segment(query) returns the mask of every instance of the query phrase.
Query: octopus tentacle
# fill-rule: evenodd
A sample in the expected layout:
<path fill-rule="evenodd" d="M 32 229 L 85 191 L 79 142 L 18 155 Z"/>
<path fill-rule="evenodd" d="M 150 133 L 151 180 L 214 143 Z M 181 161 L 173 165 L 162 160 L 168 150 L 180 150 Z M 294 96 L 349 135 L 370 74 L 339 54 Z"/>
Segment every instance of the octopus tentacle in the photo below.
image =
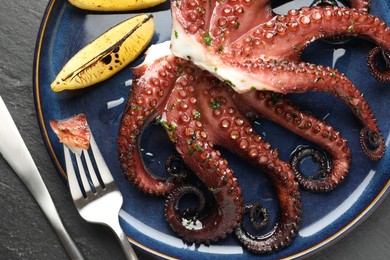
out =
<path fill-rule="evenodd" d="M 352 0 L 349 1 L 349 7 L 357 9 L 362 12 L 368 12 L 369 10 L 370 1 Z M 317 0 L 311 4 L 310 7 L 314 7 L 316 6 L 323 7 L 327 6 L 340 7 L 339 3 L 335 0 Z M 350 37 L 342 35 L 339 35 L 335 36 L 330 37 L 332 38 L 326 39 L 322 39 L 326 42 L 337 44 L 345 43 L 345 42 L 352 37 Z"/>
<path fill-rule="evenodd" d="M 298 191 L 296 185 L 288 185 L 286 184 L 295 182 L 293 175 L 286 178 L 290 179 L 285 181 L 286 185 L 278 185 L 274 187 L 280 203 L 280 210 L 284 213 L 279 214 L 278 224 L 274 226 L 273 230 L 267 234 L 259 237 L 251 235 L 248 232 L 244 231 L 242 224 L 237 227 L 235 233 L 241 243 L 249 250 L 255 253 L 264 254 L 270 253 L 276 250 L 279 250 L 289 245 L 292 240 L 295 236 L 299 227 L 300 220 L 301 204 L 296 202 L 300 200 L 300 195 Z"/>
<path fill-rule="evenodd" d="M 386 51 L 379 47 L 374 47 L 369 53 L 367 59 L 369 67 L 374 77 L 379 81 L 383 83 L 390 83 L 390 52 Z M 385 68 L 383 69 L 378 68 L 376 61 L 376 58 L 381 55 L 383 57 L 385 64 Z"/>
<path fill-rule="evenodd" d="M 208 133 L 199 117 L 197 109 L 197 99 L 194 95 L 195 88 L 201 88 L 198 84 L 194 86 L 194 79 L 197 78 L 193 69 L 183 66 L 183 73 L 178 79 L 167 103 L 164 117 L 167 125 L 172 126 L 166 128 L 168 134 L 174 143 L 177 150 L 185 162 L 213 194 L 215 199 L 215 205 L 207 215 L 207 216 L 198 220 L 199 228 L 190 228 L 183 224 L 183 215 L 176 209 L 177 201 L 183 192 L 179 192 L 171 196 L 166 203 L 165 212 L 166 218 L 172 229 L 186 241 L 199 243 L 203 242 L 207 243 L 223 238 L 234 230 L 241 217 L 242 207 L 242 201 L 241 190 L 236 180 L 233 175 L 233 171 L 228 165 L 227 161 L 222 158 L 220 152 L 214 148 L 214 144 L 208 139 Z"/>
<path fill-rule="evenodd" d="M 370 7 L 370 0 L 350 0 L 346 1 L 348 2 L 350 8 L 353 8 L 363 12 L 368 12 Z M 337 1 L 335 0 L 315 0 L 311 6 L 322 6 L 320 7 L 329 6 L 339 6 Z"/>
<path fill-rule="evenodd" d="M 302 147 L 298 147 L 291 156 L 291 167 L 295 174 L 297 179 L 301 186 L 310 191 L 315 192 L 326 192 L 331 190 L 335 188 L 335 186 L 339 183 L 337 180 L 336 184 L 332 183 L 332 179 L 328 178 L 326 182 L 320 179 L 330 176 L 329 171 L 329 163 L 325 155 L 319 151 L 312 148 Z M 319 169 L 317 173 L 314 177 L 306 177 L 305 174 L 300 171 L 299 162 L 309 156 L 315 159 L 319 166 Z"/>
<path fill-rule="evenodd" d="M 165 164 L 166 172 L 172 176 L 176 176 L 178 178 L 182 179 L 186 178 L 189 174 L 190 173 L 190 169 L 184 164 L 182 159 L 180 156 L 173 155 L 169 156 Z"/>
<path fill-rule="evenodd" d="M 254 228 L 257 230 L 260 230 L 264 228 L 268 225 L 269 221 L 269 213 L 267 209 L 263 207 L 258 203 L 249 203 L 243 206 L 243 215 L 247 213 L 249 213 L 249 219 L 252 226 Z M 236 233 L 240 228 L 243 229 L 243 223 L 241 222 L 239 227 L 236 228 Z M 260 218 L 260 220 L 257 219 Z"/>
<path fill-rule="evenodd" d="M 270 3 L 270 0 L 262 0 L 248 1 L 243 5 L 250 5 L 251 8 L 246 8 L 245 6 L 232 4 L 226 2 L 222 4 L 217 1 L 210 1 L 198 4 L 196 2 L 178 1 L 173 0 L 171 5 L 178 5 L 182 8 L 183 12 L 191 13 L 191 19 L 194 23 L 194 19 L 202 19 L 204 31 L 216 36 L 226 34 L 230 34 L 232 38 L 226 40 L 225 45 L 236 40 L 236 36 L 238 37 L 254 27 L 253 26 L 253 17 L 256 17 L 256 19 L 259 23 L 268 21 L 270 19 L 275 15 L 272 10 Z M 227 14 L 234 13 L 238 16 L 234 18 L 229 17 L 218 19 L 214 19 L 214 14 L 219 12 L 227 12 Z M 189 30 L 195 29 L 197 23 L 195 23 Z M 234 34 L 229 33 L 234 30 Z M 183 2 L 181 3 L 174 3 L 176 2 Z"/>
<path fill-rule="evenodd" d="M 371 40 L 378 46 L 386 50 L 390 50 L 390 43 L 388 39 L 390 36 L 390 31 L 387 26 L 381 19 L 359 10 L 339 7 L 325 6 L 327 7 L 304 7 L 300 10 L 290 10 L 286 16 L 282 15 L 275 16 L 273 19 L 266 23 L 261 24 L 249 31 L 233 44 L 224 48 L 222 55 L 233 55 L 235 60 L 240 60 L 244 61 L 257 59 L 261 57 L 266 60 L 272 59 L 281 60 L 299 61 L 302 50 L 310 43 L 317 39 L 324 38 L 331 38 L 340 35 L 366 38 Z M 245 52 L 245 49 L 251 49 L 249 53 Z M 255 43 L 261 42 L 260 46 Z M 366 30 L 369 25 L 370 30 Z"/>
<path fill-rule="evenodd" d="M 348 1 L 351 8 L 354 8 L 364 12 L 369 12 L 371 3 L 371 0 L 350 0 Z"/>
<path fill-rule="evenodd" d="M 373 131 L 367 127 L 364 127 L 360 132 L 360 143 L 363 149 L 367 156 L 373 160 L 379 160 L 382 156 L 385 150 L 385 144 L 383 136 L 379 133 L 375 131 Z"/>
<path fill-rule="evenodd" d="M 367 146 L 362 146 L 363 149 L 372 160 L 377 160 L 381 158 L 385 149 L 383 139 L 375 118 L 369 105 L 359 90 L 355 87 L 353 83 L 342 74 L 336 70 L 326 67 L 306 63 L 282 62 L 272 61 L 266 62 L 260 61 L 256 63 L 246 64 L 241 65 L 253 73 L 262 78 L 265 85 L 272 86 L 278 86 L 283 93 L 301 93 L 311 91 L 324 91 L 333 95 L 338 98 L 351 108 L 352 111 L 368 131 L 363 131 L 361 135 L 361 141 L 366 142 L 368 132 L 377 135 L 379 141 L 372 145 L 371 149 L 367 149 Z M 265 76 L 273 73 L 274 77 L 267 77 Z"/>
<path fill-rule="evenodd" d="M 254 62 L 258 59 L 268 60 L 272 59 L 298 61 L 302 50 L 311 42 L 320 38 L 329 38 L 339 35 L 368 38 L 378 46 L 390 51 L 390 44 L 388 40 L 390 36 L 390 31 L 385 23 L 379 18 L 371 15 L 363 10 L 368 6 L 364 1 L 351 1 L 352 5 L 360 9 L 345 8 L 328 6 L 324 7 L 304 7 L 299 10 L 290 10 L 287 15 L 277 15 L 265 22 L 260 22 L 250 30 L 244 33 L 240 33 L 242 20 L 248 17 L 242 14 L 258 9 L 256 1 L 249 1 L 245 3 L 238 1 L 231 4 L 229 0 L 219 4 L 217 8 L 208 7 L 209 3 L 182 1 L 176 3 L 172 0 L 172 10 L 174 31 L 181 37 L 173 37 L 172 50 L 174 54 L 185 59 L 191 58 L 194 63 L 224 80 L 221 69 L 214 71 L 214 64 L 219 64 L 222 68 L 226 61 L 233 60 L 238 64 L 249 60 Z M 223 10 L 221 18 L 210 21 L 213 14 L 219 10 Z M 195 16 L 184 16 L 188 13 L 198 9 L 205 10 Z M 190 55 L 199 49 L 203 49 L 202 56 Z M 193 43 L 190 49 L 182 49 L 183 45 L 189 42 Z M 221 23 L 222 19 L 235 21 L 230 23 Z M 238 86 L 245 85 L 238 82 L 233 82 Z M 233 10 L 240 7 L 240 12 Z M 216 1 L 208 1 L 212 4 Z M 226 33 L 231 31 L 235 33 Z"/>
<path fill-rule="evenodd" d="M 187 242 L 206 243 L 224 238 L 227 234 L 231 233 L 237 224 L 241 217 L 241 205 L 242 201 L 240 188 L 232 175 L 232 171 L 224 160 L 219 156 L 219 152 L 204 145 L 203 152 L 213 154 L 213 157 L 206 161 L 197 156 L 192 157 L 197 163 L 191 160 L 186 160 L 187 164 L 195 165 L 203 160 L 204 164 L 200 164 L 199 168 L 192 167 L 193 170 L 213 194 L 215 198 L 216 204 L 207 215 L 206 217 L 197 220 L 200 224 L 199 229 L 192 229 L 183 223 L 183 215 L 177 209 L 177 199 L 182 195 L 182 191 L 176 191 L 170 196 L 166 202 L 165 213 L 166 218 L 172 229 Z M 189 145 L 186 144 L 177 144 L 179 149 Z M 189 152 L 189 150 L 183 150 L 183 152 Z M 202 168 L 202 166 L 207 168 Z"/>
<path fill-rule="evenodd" d="M 266 167 L 266 172 L 272 183 L 275 189 L 279 203 L 280 213 L 277 222 L 272 230 L 266 235 L 259 237 L 251 235 L 247 232 L 243 232 L 242 224 L 236 228 L 236 235 L 240 242 L 249 250 L 255 253 L 264 254 L 270 253 L 274 251 L 288 246 L 297 233 L 301 219 L 301 204 L 300 195 L 294 173 L 291 170 L 289 164 L 283 162 L 278 159 L 268 160 Z"/>
<path fill-rule="evenodd" d="M 201 190 L 194 186 L 187 185 L 180 186 L 168 195 L 166 202 L 166 213 L 165 215 L 168 221 L 172 216 L 170 215 L 174 214 L 177 215 L 176 218 L 181 219 L 183 224 L 184 219 L 186 223 L 182 225 L 190 229 L 191 229 L 190 225 L 202 225 L 200 221 L 200 214 L 205 210 L 206 202 L 205 196 Z M 186 208 L 182 211 L 180 211 L 180 206 L 179 204 L 184 196 L 189 195 L 187 194 L 192 194 L 196 196 L 198 200 L 198 204 L 196 208 Z M 175 224 L 171 227 L 175 228 Z"/>
<path fill-rule="evenodd" d="M 336 0 L 317 0 L 313 2 L 310 6 L 310 7 L 317 6 L 321 7 L 328 6 L 338 6 L 338 4 Z"/>
<path fill-rule="evenodd" d="M 332 164 L 328 174 L 312 182 L 301 177 L 297 179 L 305 189 L 315 192 L 326 192 L 333 189 L 345 179 L 349 171 L 351 151 L 347 145 L 347 141 L 341 137 L 339 132 L 324 122 L 319 120 L 309 113 L 301 111 L 289 100 L 282 95 L 278 93 L 263 91 L 254 91 L 235 96 L 235 101 L 237 105 L 243 113 L 252 115 L 270 120 L 278 124 L 296 134 L 314 143 L 326 151 L 331 158 Z M 301 174 L 293 168 L 294 171 L 299 177 Z"/>
<path fill-rule="evenodd" d="M 179 178 L 169 179 L 163 179 L 153 176 L 145 167 L 143 163 L 139 148 L 139 139 L 144 127 L 157 116 L 157 112 L 164 103 L 169 95 L 173 80 L 177 74 L 177 58 L 170 56 L 170 57 L 162 59 L 150 66 L 147 63 L 133 69 L 133 82 L 132 91 L 128 99 L 122 119 L 117 140 L 120 163 L 126 177 L 130 181 L 143 191 L 155 195 L 165 195 L 172 191 L 180 182 Z"/>
<path fill-rule="evenodd" d="M 217 145 L 227 148 L 252 163 L 259 166 L 265 173 L 275 188 L 278 199 L 280 203 L 280 212 L 278 221 L 273 231 L 263 238 L 257 238 L 253 240 L 248 237 L 248 233 L 237 231 L 239 241 L 246 247 L 253 252 L 263 254 L 268 253 L 282 248 L 288 245 L 297 232 L 301 218 L 301 206 L 300 195 L 297 182 L 289 164 L 279 159 L 277 151 L 272 149 L 270 144 L 266 142 L 258 135 L 253 130 L 248 119 L 244 115 L 240 113 L 233 101 L 232 96 L 233 92 L 229 92 L 230 88 L 226 85 L 220 84 L 210 84 L 206 89 L 197 87 L 199 99 L 202 117 L 205 121 L 205 127 L 213 128 L 217 125 L 217 129 L 208 133 L 209 138 Z"/>

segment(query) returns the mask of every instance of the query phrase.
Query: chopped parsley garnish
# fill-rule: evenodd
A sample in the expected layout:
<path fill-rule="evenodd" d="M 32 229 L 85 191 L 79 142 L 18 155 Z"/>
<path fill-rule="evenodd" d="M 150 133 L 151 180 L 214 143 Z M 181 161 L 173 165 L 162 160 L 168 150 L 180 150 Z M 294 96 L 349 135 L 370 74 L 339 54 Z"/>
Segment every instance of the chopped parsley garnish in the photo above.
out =
<path fill-rule="evenodd" d="M 226 83 L 232 87 L 236 87 L 236 85 L 231 82 L 233 81 L 228 80 L 224 80 L 224 83 Z"/>
<path fill-rule="evenodd" d="M 353 20 L 351 20 L 351 23 L 347 30 L 349 33 L 353 32 L 355 25 L 355 21 Z"/>
<path fill-rule="evenodd" d="M 214 109 L 219 109 L 221 106 L 221 97 L 216 97 L 215 101 L 209 103 L 209 105 L 212 109 L 216 110 Z"/>
<path fill-rule="evenodd" d="M 183 67 L 179 64 L 177 67 L 178 69 L 178 75 L 180 76 L 184 71 Z"/>
<path fill-rule="evenodd" d="M 156 118 L 156 122 L 160 124 L 166 129 L 170 132 L 171 132 L 175 131 L 177 127 L 174 123 L 170 124 L 168 124 L 168 122 L 164 120 L 159 119 L 161 118 Z"/>
<path fill-rule="evenodd" d="M 214 193 L 214 194 L 219 192 L 222 190 L 220 189 L 222 188 L 218 187 L 213 188 L 215 187 L 211 187 L 209 188 L 210 192 Z"/>
<path fill-rule="evenodd" d="M 281 100 L 281 95 L 274 93 L 272 93 L 271 96 L 273 104 L 278 104 Z"/>
<path fill-rule="evenodd" d="M 201 117 L 201 113 L 199 111 L 195 111 L 194 113 L 194 117 L 195 119 L 199 119 Z"/>
<path fill-rule="evenodd" d="M 137 111 L 141 108 L 139 106 L 135 105 L 131 105 L 131 108 L 136 111 Z"/>
<path fill-rule="evenodd" d="M 319 75 L 314 81 L 314 83 L 316 83 L 321 80 L 325 80 L 321 77 Z"/>
<path fill-rule="evenodd" d="M 221 105 L 220 102 L 216 102 L 218 101 L 210 103 L 209 102 L 209 106 L 213 109 L 217 109 L 220 108 Z"/>
<path fill-rule="evenodd" d="M 199 151 L 203 151 L 203 147 L 202 149 L 201 145 L 197 144 L 195 144 L 196 150 Z"/>
<path fill-rule="evenodd" d="M 210 46 L 212 41 L 212 39 L 209 33 L 207 32 L 206 32 L 203 37 L 203 42 L 208 46 Z"/>

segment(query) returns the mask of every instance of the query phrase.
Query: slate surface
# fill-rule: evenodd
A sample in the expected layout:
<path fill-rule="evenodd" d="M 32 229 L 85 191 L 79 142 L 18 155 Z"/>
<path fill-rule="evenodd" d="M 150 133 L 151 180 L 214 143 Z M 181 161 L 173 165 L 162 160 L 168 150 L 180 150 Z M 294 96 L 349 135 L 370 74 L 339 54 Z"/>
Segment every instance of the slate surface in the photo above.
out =
<path fill-rule="evenodd" d="M 0 88 L 0 93 L 7 105 L 26 143 L 29 148 L 65 224 L 83 253 L 87 259 L 124 259 L 122 252 L 112 233 L 105 227 L 86 223 L 80 219 L 74 207 L 69 193 L 54 169 L 42 140 L 36 118 L 32 88 L 32 70 L 35 42 L 40 22 L 47 4 L 47 0 L 36 0 L 32 1 L 2 1 L 0 12 L 0 75 L 1 79 Z M 67 259 L 67 255 L 51 227 L 25 187 L 1 156 L 0 159 L 0 259 Z M 310 258 L 315 260 L 336 259 L 390 259 L 390 199 L 388 198 L 382 204 L 366 221 L 340 241 Z M 146 255 L 138 251 L 140 259 L 154 259 Z"/>

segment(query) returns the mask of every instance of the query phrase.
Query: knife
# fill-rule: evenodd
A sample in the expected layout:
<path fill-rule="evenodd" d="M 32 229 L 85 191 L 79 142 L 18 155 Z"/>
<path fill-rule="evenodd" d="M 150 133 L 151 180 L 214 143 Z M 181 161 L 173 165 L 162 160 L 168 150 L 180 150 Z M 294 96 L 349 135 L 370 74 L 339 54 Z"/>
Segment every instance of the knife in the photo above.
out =
<path fill-rule="evenodd" d="M 0 120 L 1 124 L 0 129 L 0 153 L 12 168 L 30 191 L 51 224 L 62 243 L 66 251 L 71 259 L 84 259 L 74 242 L 66 230 L 58 213 L 51 197 L 35 164 L 32 157 L 27 148 L 9 112 L 3 100 L 0 95 Z"/>

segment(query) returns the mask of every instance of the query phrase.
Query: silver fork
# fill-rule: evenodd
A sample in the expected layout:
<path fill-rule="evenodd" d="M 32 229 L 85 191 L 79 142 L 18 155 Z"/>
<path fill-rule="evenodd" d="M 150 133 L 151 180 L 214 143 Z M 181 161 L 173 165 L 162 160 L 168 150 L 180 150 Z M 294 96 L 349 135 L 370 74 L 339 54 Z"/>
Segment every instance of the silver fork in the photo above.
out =
<path fill-rule="evenodd" d="M 119 223 L 119 212 L 123 203 L 123 197 L 115 183 L 110 171 L 107 166 L 103 158 L 94 138 L 91 133 L 90 148 L 96 163 L 96 167 L 93 166 L 92 162 L 87 150 L 84 150 L 80 153 L 74 153 L 78 170 L 79 181 L 78 180 L 69 148 L 63 144 L 64 149 L 66 168 L 68 176 L 69 187 L 76 207 L 83 218 L 88 222 L 108 225 L 116 235 L 127 258 L 134 260 L 138 259 L 131 245 L 123 231 Z M 83 161 L 81 153 L 85 156 Z M 98 170 L 99 176 L 95 170 Z M 82 165 L 86 164 L 86 168 Z"/>

